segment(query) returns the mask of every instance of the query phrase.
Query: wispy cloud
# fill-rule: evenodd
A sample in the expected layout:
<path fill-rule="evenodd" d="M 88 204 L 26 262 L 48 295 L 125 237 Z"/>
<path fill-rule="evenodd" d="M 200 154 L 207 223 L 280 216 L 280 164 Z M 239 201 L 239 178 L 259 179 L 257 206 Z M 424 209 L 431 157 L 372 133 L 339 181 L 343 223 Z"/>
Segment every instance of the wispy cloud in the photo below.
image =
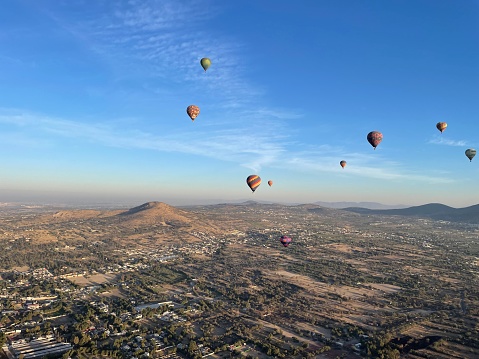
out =
<path fill-rule="evenodd" d="M 448 139 L 444 137 L 440 136 L 437 136 L 427 142 L 430 144 L 435 144 L 442 145 L 453 146 L 462 147 L 467 146 L 467 142 L 464 140 L 454 140 Z"/>
<path fill-rule="evenodd" d="M 0 123 L 12 125 L 19 127 L 27 127 L 35 132 L 40 131 L 63 137 L 78 138 L 111 147 L 152 150 L 164 152 L 175 152 L 207 157 L 237 163 L 242 166 L 259 172 L 262 167 L 277 162 L 285 151 L 286 137 L 274 129 L 270 129 L 266 125 L 259 131 L 252 131 L 243 128 L 229 129 L 220 129 L 205 131 L 189 131 L 166 134 L 162 136 L 138 130 L 124 130 L 110 122 L 105 122 L 90 124 L 57 118 L 53 118 L 23 111 L 7 110 L 0 110 Z"/>
<path fill-rule="evenodd" d="M 393 161 L 389 161 L 378 154 L 349 153 L 340 148 L 329 146 L 321 146 L 321 150 L 297 153 L 293 154 L 287 159 L 286 163 L 297 170 L 309 172 L 318 172 L 337 173 L 377 179 L 407 181 L 416 181 L 434 184 L 440 184 L 453 183 L 454 181 L 443 171 L 434 175 L 426 175 L 423 173 L 409 170 L 399 163 Z M 343 159 L 347 159 L 347 172 L 338 172 L 339 161 Z M 344 157 L 338 158 L 338 153 L 343 153 Z"/>
<path fill-rule="evenodd" d="M 69 15 L 50 9 L 46 11 L 59 25 L 73 35 L 89 49 L 97 53 L 104 62 L 110 66 L 119 80 L 133 78 L 148 82 L 147 88 L 154 89 L 155 85 L 164 88 L 166 83 L 172 91 L 176 85 L 187 86 L 189 91 L 199 93 L 208 92 L 220 106 L 228 108 L 237 108 L 258 100 L 258 96 L 264 93 L 261 86 L 248 82 L 243 75 L 249 62 L 242 56 L 247 48 L 235 37 L 211 32 L 208 28 L 208 20 L 218 15 L 221 10 L 217 3 L 191 0 L 153 0 L 149 1 L 121 0 L 113 2 L 95 3 L 96 10 L 83 15 L 81 22 L 74 13 Z M 199 64 L 201 57 L 209 57 L 212 61 L 212 66 L 205 75 Z M 89 19 L 85 20 L 87 14 Z"/>
<path fill-rule="evenodd" d="M 206 157 L 234 163 L 257 172 L 266 166 L 287 169 L 291 171 L 321 172 L 338 173 L 339 163 L 338 153 L 342 153 L 349 163 L 355 166 L 348 166 L 348 174 L 371 178 L 406 181 L 418 181 L 436 184 L 454 182 L 444 172 L 431 175 L 411 171 L 399 164 L 381 157 L 379 153 L 369 154 L 350 152 L 343 148 L 329 145 L 307 146 L 297 142 L 282 128 L 278 129 L 267 125 L 256 131 L 244 128 L 226 129 L 208 129 L 208 131 L 188 131 L 160 135 L 138 130 L 126 130 L 110 121 L 91 124 L 40 115 L 24 111 L 0 109 L 0 123 L 22 127 L 27 127 L 35 133 L 45 133 L 62 137 L 77 138 L 110 147 L 150 150 L 162 152 L 174 152 Z"/>

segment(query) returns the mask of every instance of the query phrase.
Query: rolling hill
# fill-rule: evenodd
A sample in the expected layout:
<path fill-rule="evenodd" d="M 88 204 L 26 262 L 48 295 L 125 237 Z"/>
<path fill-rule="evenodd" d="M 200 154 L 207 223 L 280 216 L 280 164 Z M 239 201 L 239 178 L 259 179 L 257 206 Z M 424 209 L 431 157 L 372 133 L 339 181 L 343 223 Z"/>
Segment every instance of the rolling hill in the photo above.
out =
<path fill-rule="evenodd" d="M 479 204 L 462 208 L 455 208 L 437 203 L 432 203 L 428 204 L 398 209 L 382 209 L 384 210 L 361 208 L 355 207 L 345 208 L 342 210 L 356 213 L 370 215 L 390 215 L 409 216 L 454 222 L 459 222 L 475 224 L 479 224 Z"/>

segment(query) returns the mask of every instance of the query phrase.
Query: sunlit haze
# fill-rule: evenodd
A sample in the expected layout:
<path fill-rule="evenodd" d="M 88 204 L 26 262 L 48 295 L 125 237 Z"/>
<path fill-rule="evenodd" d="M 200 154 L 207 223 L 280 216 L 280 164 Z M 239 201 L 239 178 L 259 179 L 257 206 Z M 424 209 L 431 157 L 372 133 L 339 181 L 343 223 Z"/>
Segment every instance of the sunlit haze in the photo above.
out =
<path fill-rule="evenodd" d="M 460 208 L 479 203 L 479 192 L 475 189 L 479 171 L 479 157 L 469 161 L 464 150 L 479 147 L 479 1 L 389 1 L 281 1 L 195 1 L 173 0 L 143 1 L 26 0 L 2 2 L 0 23 L 0 202 L 125 202 L 161 201 L 177 205 L 243 200 L 301 203 L 320 201 L 361 201 L 413 205 L 437 202 Z M 366 139 L 367 133 L 380 130 L 384 138 L 375 151 Z M 257 173 L 264 181 L 254 193 L 247 187 L 246 176 Z M 187 116 L 186 107 L 193 104 L 202 110 L 194 122 Z M 208 57 L 212 63 L 206 73 L 199 63 L 201 58 Z M 448 122 L 443 134 L 435 128 L 438 121 Z M 344 169 L 338 164 L 342 159 L 348 162 Z"/>

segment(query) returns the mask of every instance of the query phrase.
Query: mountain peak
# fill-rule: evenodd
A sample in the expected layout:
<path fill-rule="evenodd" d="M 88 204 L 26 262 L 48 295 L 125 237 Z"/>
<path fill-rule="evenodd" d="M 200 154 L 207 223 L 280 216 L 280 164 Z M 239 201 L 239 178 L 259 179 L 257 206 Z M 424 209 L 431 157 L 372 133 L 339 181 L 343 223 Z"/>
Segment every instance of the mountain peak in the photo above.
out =
<path fill-rule="evenodd" d="M 148 210 L 155 210 L 163 212 L 170 212 L 179 211 L 178 209 L 163 202 L 154 201 L 150 201 L 142 204 L 138 206 L 131 208 L 128 210 L 124 212 L 120 213 L 120 215 L 129 215 Z"/>

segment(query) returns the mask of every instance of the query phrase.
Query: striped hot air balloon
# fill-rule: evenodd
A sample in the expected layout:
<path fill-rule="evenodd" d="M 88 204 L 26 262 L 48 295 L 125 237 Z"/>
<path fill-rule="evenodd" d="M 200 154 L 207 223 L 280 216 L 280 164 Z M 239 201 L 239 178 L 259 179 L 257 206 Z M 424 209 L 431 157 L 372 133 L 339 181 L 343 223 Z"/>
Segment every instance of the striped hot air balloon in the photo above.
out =
<path fill-rule="evenodd" d="M 261 183 L 261 178 L 257 175 L 249 175 L 246 180 L 247 184 L 253 192 L 254 192 Z"/>
<path fill-rule="evenodd" d="M 439 122 L 436 124 L 436 128 L 442 133 L 447 127 L 447 123 L 445 122 Z"/>
<path fill-rule="evenodd" d="M 199 107 L 195 105 L 192 105 L 188 106 L 186 111 L 188 115 L 191 119 L 193 122 L 198 115 L 199 115 L 200 111 Z"/>

